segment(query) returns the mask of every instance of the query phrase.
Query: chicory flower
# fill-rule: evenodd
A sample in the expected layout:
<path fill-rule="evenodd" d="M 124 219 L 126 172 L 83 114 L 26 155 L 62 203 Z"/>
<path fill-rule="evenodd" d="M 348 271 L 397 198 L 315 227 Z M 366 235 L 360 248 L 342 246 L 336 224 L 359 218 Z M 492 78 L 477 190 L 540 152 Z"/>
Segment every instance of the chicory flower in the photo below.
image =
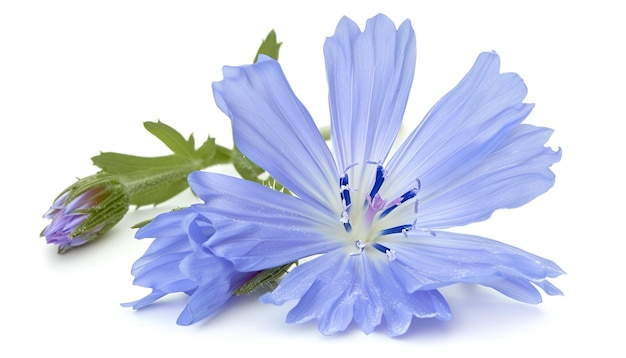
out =
<path fill-rule="evenodd" d="M 497 209 L 519 207 L 548 190 L 555 181 L 549 167 L 560 159 L 560 153 L 544 146 L 553 131 L 522 123 L 533 107 L 523 102 L 527 87 L 515 73 L 499 73 L 499 57 L 494 53 L 482 53 L 463 80 L 440 100 L 394 154 L 388 156 L 399 129 L 413 79 L 415 60 L 415 36 L 408 20 L 397 29 L 388 18 L 381 14 L 369 20 L 363 33 L 352 20 L 342 18 L 333 37 L 326 39 L 325 50 L 331 118 L 332 152 L 307 111 L 294 94 L 277 62 L 261 55 L 254 65 L 224 68 L 224 80 L 213 84 L 216 103 L 232 120 L 235 144 L 241 152 L 288 189 L 289 194 L 246 180 L 215 173 L 193 172 L 188 179 L 191 189 L 204 202 L 179 211 L 163 214 L 137 233 L 137 237 L 157 237 L 146 253 L 134 266 L 135 283 L 154 289 L 149 296 L 130 305 L 138 309 L 171 292 L 187 292 L 192 298 L 178 323 L 187 324 L 215 314 L 230 298 L 236 287 L 247 282 L 254 273 L 302 260 L 272 291 L 260 297 L 262 302 L 278 304 L 297 299 L 286 320 L 295 323 L 318 319 L 320 333 L 331 334 L 345 330 L 352 321 L 367 334 L 385 321 L 390 336 L 405 334 L 414 317 L 452 318 L 449 307 L 438 288 L 458 283 L 472 283 L 490 287 L 521 302 L 540 303 L 539 287 L 552 296 L 562 293 L 547 280 L 564 272 L 551 261 L 495 240 L 443 230 L 486 219 Z M 185 312 L 199 312 L 189 319 Z"/>
<path fill-rule="evenodd" d="M 343 18 L 324 46 L 330 102 L 332 152 L 327 146 L 306 109 L 294 94 L 277 62 L 263 56 L 256 64 L 224 68 L 224 80 L 213 84 L 215 102 L 232 120 L 235 144 L 242 152 L 295 195 L 287 195 L 244 180 L 213 173 L 193 172 L 189 179 L 192 189 L 205 203 L 198 212 L 216 228 L 206 245 L 217 255 L 229 259 L 239 271 L 262 270 L 296 260 L 312 258 L 289 272 L 274 291 L 261 296 L 263 302 L 278 304 L 297 299 L 286 320 L 295 323 L 318 319 L 320 333 L 329 334 L 345 330 L 352 321 L 367 334 L 385 320 L 390 336 L 405 334 L 413 317 L 452 318 L 448 305 L 437 289 L 459 282 L 484 285 L 522 302 L 537 303 L 542 299 L 537 287 L 554 296 L 562 292 L 546 280 L 564 272 L 551 261 L 497 241 L 443 230 L 486 219 L 497 209 L 519 207 L 551 188 L 555 178 L 549 167 L 560 159 L 562 153 L 544 146 L 553 130 L 522 124 L 534 105 L 522 103 L 528 89 L 516 73 L 500 73 L 497 53 L 481 53 L 471 69 L 458 85 L 438 102 L 392 156 L 388 156 L 400 126 L 413 79 L 416 53 L 415 36 L 408 19 L 397 29 L 387 17 L 379 15 L 369 20 L 363 33 L 351 19 Z"/>
<path fill-rule="evenodd" d="M 99 237 L 108 231 L 122 219 L 128 210 L 129 204 L 129 196 L 125 187 L 112 175 L 103 172 L 80 179 L 61 193 L 54 201 L 50 209 L 44 214 L 44 218 L 51 219 L 51 223 L 40 233 L 45 237 L 48 244 L 58 245 L 58 252 L 63 253 L 72 248 L 83 245 Z"/>

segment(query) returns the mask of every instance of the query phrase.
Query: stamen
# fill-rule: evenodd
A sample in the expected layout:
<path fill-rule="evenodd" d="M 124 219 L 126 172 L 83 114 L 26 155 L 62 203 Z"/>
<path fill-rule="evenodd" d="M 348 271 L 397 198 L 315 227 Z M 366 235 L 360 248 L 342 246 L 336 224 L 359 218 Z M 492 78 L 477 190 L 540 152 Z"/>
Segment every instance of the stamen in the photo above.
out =
<path fill-rule="evenodd" d="M 340 221 L 344 226 L 344 230 L 345 228 L 346 232 L 351 232 L 351 226 L 349 218 L 349 214 L 346 209 L 341 213 Z"/>
<path fill-rule="evenodd" d="M 378 243 L 372 243 L 372 247 L 373 247 L 379 251 L 383 253 L 384 253 L 389 250 L 388 248 L 383 245 L 382 245 Z"/>
<path fill-rule="evenodd" d="M 343 224 L 346 232 L 351 232 L 351 226 L 350 221 L 349 210 L 351 206 L 351 201 L 350 192 L 351 188 L 349 184 L 349 178 L 347 174 L 339 179 L 340 191 L 341 189 L 340 196 L 344 209 L 341 214 L 340 220 Z"/>
<path fill-rule="evenodd" d="M 356 240 L 355 243 L 355 245 L 359 251 L 355 253 L 351 253 L 350 256 L 360 255 L 363 251 L 365 247 L 365 244 L 360 240 Z"/>
<path fill-rule="evenodd" d="M 406 225 L 402 225 L 385 229 L 380 231 L 380 235 L 387 235 L 391 234 L 402 233 L 406 235 L 406 233 L 414 228 L 414 224 L 404 224 Z"/>
<path fill-rule="evenodd" d="M 372 246 L 379 251 L 386 254 L 389 261 L 394 261 L 396 258 L 396 254 L 395 250 L 390 249 L 378 243 L 373 243 Z"/>
<path fill-rule="evenodd" d="M 344 176 L 340 178 L 340 187 L 341 191 L 340 195 L 345 207 L 349 207 L 351 204 L 350 192 L 349 179 L 347 174 L 344 175 Z"/>
<path fill-rule="evenodd" d="M 380 166 L 380 163 L 377 167 L 376 176 L 375 182 L 369 195 L 370 198 L 374 198 L 375 196 L 378 192 L 384 181 L 385 177 L 385 172 L 381 164 Z"/>
<path fill-rule="evenodd" d="M 391 206 L 387 208 L 380 214 L 380 218 L 383 218 L 396 208 L 401 204 L 413 198 L 418 194 L 419 188 L 413 188 L 405 193 L 399 198 L 393 201 Z"/>
<path fill-rule="evenodd" d="M 351 232 L 351 225 L 348 221 L 348 223 L 344 223 L 344 228 L 346 232 Z"/>

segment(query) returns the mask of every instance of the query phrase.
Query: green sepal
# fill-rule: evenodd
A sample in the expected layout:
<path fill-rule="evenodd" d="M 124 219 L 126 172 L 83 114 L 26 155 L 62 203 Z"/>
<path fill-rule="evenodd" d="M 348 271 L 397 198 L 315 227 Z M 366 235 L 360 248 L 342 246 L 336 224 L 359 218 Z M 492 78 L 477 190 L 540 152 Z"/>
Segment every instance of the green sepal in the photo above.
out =
<path fill-rule="evenodd" d="M 88 215 L 87 219 L 69 234 L 70 239 L 81 237 L 88 240 L 92 240 L 105 233 L 122 219 L 128 210 L 128 197 L 123 189 L 116 190 L 111 188 L 111 194 L 96 207 L 85 209 L 83 213 Z M 64 252 L 59 246 L 59 254 Z M 81 212 L 77 210 L 74 212 L 78 213 Z"/>
<path fill-rule="evenodd" d="M 275 288 L 278 281 L 281 277 L 288 273 L 289 268 L 298 262 L 293 262 L 281 266 L 264 270 L 254 276 L 234 291 L 233 296 L 247 295 L 262 287 L 271 290 Z"/>
<path fill-rule="evenodd" d="M 101 171 L 93 175 L 81 179 L 64 190 L 55 201 L 67 192 L 67 196 L 62 204 L 66 209 L 75 199 L 79 201 L 75 209 L 64 215 L 86 215 L 85 219 L 68 234 L 69 240 L 80 239 L 86 242 L 94 240 L 108 231 L 122 219 L 128 210 L 128 194 L 125 187 L 114 175 Z M 75 246 L 58 245 L 58 254 L 64 253 Z M 87 198 L 80 198 L 87 193 Z M 44 236 L 45 228 L 40 235 Z"/>
<path fill-rule="evenodd" d="M 256 63 L 260 54 L 268 56 L 274 59 L 274 60 L 278 60 L 279 52 L 282 42 L 277 42 L 277 37 L 275 31 L 271 30 L 264 40 L 262 42 L 254 58 L 254 63 Z"/>

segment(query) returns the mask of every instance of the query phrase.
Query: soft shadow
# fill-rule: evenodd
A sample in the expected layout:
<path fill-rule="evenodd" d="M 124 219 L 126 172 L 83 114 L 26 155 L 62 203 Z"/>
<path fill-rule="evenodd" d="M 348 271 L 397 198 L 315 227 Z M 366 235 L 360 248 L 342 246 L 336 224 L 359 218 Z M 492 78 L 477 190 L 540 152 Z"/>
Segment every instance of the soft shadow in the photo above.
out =
<path fill-rule="evenodd" d="M 458 336 L 495 339 L 516 334 L 523 330 L 530 329 L 534 326 L 542 323 L 546 316 L 540 307 L 511 299 L 491 289 L 476 285 L 458 285 L 440 290 L 449 304 L 454 317 L 448 321 L 442 321 L 435 319 L 418 319 L 414 318 L 411 326 L 406 334 L 396 338 L 401 340 L 448 339 L 452 336 Z"/>

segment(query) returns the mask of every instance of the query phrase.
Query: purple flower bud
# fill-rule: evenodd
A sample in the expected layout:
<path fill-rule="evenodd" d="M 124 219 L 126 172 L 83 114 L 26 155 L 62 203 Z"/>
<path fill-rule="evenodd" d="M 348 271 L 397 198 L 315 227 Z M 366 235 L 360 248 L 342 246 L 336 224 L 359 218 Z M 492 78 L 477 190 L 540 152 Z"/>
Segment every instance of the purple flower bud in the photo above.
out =
<path fill-rule="evenodd" d="M 58 245 L 58 252 L 63 253 L 73 247 L 79 246 L 95 239 L 105 233 L 122 219 L 128 210 L 129 204 L 129 196 L 126 189 L 114 176 L 104 172 L 100 172 L 96 174 L 79 180 L 74 184 L 66 189 L 57 197 L 49 210 L 42 216 L 53 221 L 42 231 L 41 236 L 45 237 L 48 244 Z"/>

